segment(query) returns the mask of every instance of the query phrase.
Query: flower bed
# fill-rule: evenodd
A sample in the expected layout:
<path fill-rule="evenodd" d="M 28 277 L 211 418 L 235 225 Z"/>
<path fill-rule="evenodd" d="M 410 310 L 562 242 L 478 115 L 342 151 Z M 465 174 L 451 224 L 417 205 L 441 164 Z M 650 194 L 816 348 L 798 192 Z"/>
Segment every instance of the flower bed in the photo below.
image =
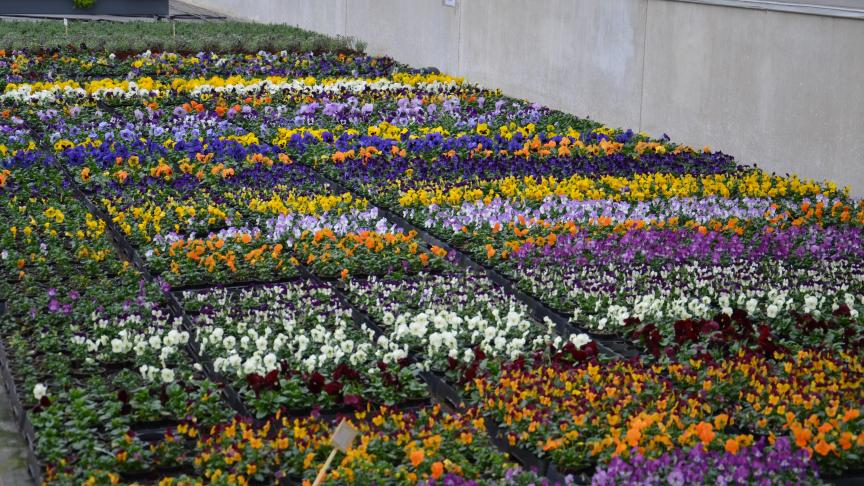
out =
<path fill-rule="evenodd" d="M 246 401 L 263 417 L 284 407 L 290 410 L 307 409 L 312 405 L 324 408 L 345 405 L 359 408 L 364 401 L 392 405 L 428 397 L 415 366 L 405 361 L 407 354 L 402 348 L 392 349 L 377 345 L 372 330 L 356 327 L 352 321 L 350 310 L 338 302 L 331 289 L 303 281 L 294 283 L 237 290 L 213 290 L 203 293 L 185 292 L 186 308 L 202 306 L 193 320 L 195 337 L 201 351 L 213 358 L 215 371 L 241 381 L 236 386 Z"/>
<path fill-rule="evenodd" d="M 627 483 L 652 484 L 728 484 L 733 483 L 784 484 L 821 484 L 813 472 L 807 456 L 803 451 L 793 451 L 788 439 L 782 438 L 777 441 L 774 448 L 767 448 L 764 442 L 731 452 L 706 452 L 700 444 L 689 450 L 679 449 L 656 460 L 646 459 L 636 454 L 631 463 L 615 457 L 606 470 L 598 472 L 592 483 L 597 486 Z"/>
<path fill-rule="evenodd" d="M 175 54 L 45 56 L 1 53 L 0 212 L 0 298 L 5 304 L 0 333 L 12 387 L 24 410 L 36 470 L 47 483 L 278 484 L 310 483 L 330 452 L 328 436 L 343 417 L 357 426 L 361 436 L 350 451 L 338 454 L 325 484 L 552 484 L 692 481 L 707 464 L 716 478 L 816 483 L 864 468 L 864 368 L 864 268 L 861 264 L 864 206 L 832 183 L 768 174 L 707 147 L 698 149 L 571 116 L 442 75 L 363 55 L 263 53 L 257 55 Z M 798 473 L 790 477 L 765 458 L 788 457 Z"/>

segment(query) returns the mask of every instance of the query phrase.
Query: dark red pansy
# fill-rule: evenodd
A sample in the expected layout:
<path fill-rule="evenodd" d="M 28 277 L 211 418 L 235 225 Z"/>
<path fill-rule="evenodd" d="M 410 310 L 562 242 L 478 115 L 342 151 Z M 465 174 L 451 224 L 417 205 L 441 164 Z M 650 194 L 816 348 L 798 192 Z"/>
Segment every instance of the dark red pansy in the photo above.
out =
<path fill-rule="evenodd" d="M 361 402 L 361 400 L 359 396 L 351 394 L 346 394 L 343 398 L 343 403 L 348 406 L 358 406 Z"/>
<path fill-rule="evenodd" d="M 326 380 L 324 376 L 317 372 L 314 372 L 309 378 L 307 384 L 308 389 L 314 394 L 317 394 L 321 392 L 324 386 Z"/>
<path fill-rule="evenodd" d="M 329 383 L 324 386 L 324 391 L 332 396 L 338 396 L 341 392 L 343 387 L 342 383 L 335 381 Z"/>
<path fill-rule="evenodd" d="M 849 307 L 844 303 L 840 304 L 836 310 L 834 310 L 832 314 L 836 317 L 851 317 L 851 312 Z"/>
<path fill-rule="evenodd" d="M 262 385 L 266 387 L 272 389 L 277 388 L 279 384 L 279 370 L 272 370 L 264 377 Z"/>

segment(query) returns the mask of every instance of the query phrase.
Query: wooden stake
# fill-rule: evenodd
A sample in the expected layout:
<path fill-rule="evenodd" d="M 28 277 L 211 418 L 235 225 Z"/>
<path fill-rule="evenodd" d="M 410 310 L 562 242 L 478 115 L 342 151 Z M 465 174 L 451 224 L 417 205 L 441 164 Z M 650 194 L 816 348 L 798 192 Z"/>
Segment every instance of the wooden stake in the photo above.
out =
<path fill-rule="evenodd" d="M 65 18 L 63 20 L 65 30 L 65 34 L 68 39 L 69 34 L 68 29 L 68 20 L 69 19 Z"/>
<path fill-rule="evenodd" d="M 334 431 L 330 441 L 333 449 L 318 474 L 312 486 L 320 486 L 321 482 L 325 479 L 328 470 L 338 451 L 346 453 L 350 448 L 359 431 L 343 418 Z"/>
<path fill-rule="evenodd" d="M 335 447 L 331 452 L 326 461 L 319 472 L 312 486 L 319 486 L 326 476 L 328 470 L 330 466 L 338 451 Z"/>
<path fill-rule="evenodd" d="M 173 21 L 172 19 L 172 34 L 174 39 L 176 40 L 176 21 Z"/>

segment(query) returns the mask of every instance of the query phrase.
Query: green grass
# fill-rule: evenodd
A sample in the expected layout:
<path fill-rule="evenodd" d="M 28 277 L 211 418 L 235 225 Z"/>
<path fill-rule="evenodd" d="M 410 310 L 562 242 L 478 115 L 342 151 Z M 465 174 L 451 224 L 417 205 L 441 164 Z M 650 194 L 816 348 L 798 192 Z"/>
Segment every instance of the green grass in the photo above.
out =
<path fill-rule="evenodd" d="M 366 45 L 351 38 L 327 36 L 286 25 L 268 25 L 234 21 L 218 22 L 175 22 L 176 37 L 172 31 L 172 21 L 140 21 L 122 22 L 69 20 L 68 37 L 61 20 L 33 21 L 0 21 L 0 48 L 5 50 L 24 49 L 35 51 L 59 49 L 66 51 L 86 50 L 96 52 L 152 51 L 195 52 L 203 51 L 226 52 L 289 51 L 293 52 L 352 51 L 363 51 Z"/>

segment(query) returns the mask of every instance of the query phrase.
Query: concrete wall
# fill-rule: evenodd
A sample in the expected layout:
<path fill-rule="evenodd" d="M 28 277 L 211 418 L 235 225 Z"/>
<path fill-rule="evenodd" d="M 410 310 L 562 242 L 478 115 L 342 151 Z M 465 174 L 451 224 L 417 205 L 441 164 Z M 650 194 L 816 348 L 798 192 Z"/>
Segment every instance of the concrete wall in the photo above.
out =
<path fill-rule="evenodd" d="M 843 11 L 843 17 L 784 12 L 761 8 L 761 1 L 745 2 L 749 8 L 735 8 L 728 2 L 648 0 L 457 0 L 457 7 L 445 7 L 440 0 L 190 0 L 197 5 L 238 17 L 265 22 L 288 23 L 324 33 L 353 36 L 367 42 L 369 53 L 390 56 L 415 66 L 433 66 L 489 87 L 501 88 L 505 93 L 617 126 L 642 130 L 657 135 L 667 132 L 673 139 L 699 147 L 706 145 L 778 173 L 795 172 L 807 177 L 830 179 L 852 187 L 854 195 L 864 196 L 864 19 L 864 11 Z"/>
<path fill-rule="evenodd" d="M 488 1 L 466 0 L 461 3 L 463 26 L 458 74 L 486 86 L 500 88 L 506 93 L 535 101 L 579 115 L 588 116 L 610 124 L 638 128 L 644 52 L 646 2 L 627 0 L 576 1 L 570 0 L 492 0 Z"/>
<path fill-rule="evenodd" d="M 693 144 L 706 144 L 778 173 L 795 172 L 810 177 L 831 179 L 852 186 L 855 195 L 864 195 L 864 21 L 789 13 L 767 12 L 650 0 L 647 22 L 645 69 L 642 90 L 642 115 L 640 127 L 650 133 L 668 132 L 672 137 Z"/>

